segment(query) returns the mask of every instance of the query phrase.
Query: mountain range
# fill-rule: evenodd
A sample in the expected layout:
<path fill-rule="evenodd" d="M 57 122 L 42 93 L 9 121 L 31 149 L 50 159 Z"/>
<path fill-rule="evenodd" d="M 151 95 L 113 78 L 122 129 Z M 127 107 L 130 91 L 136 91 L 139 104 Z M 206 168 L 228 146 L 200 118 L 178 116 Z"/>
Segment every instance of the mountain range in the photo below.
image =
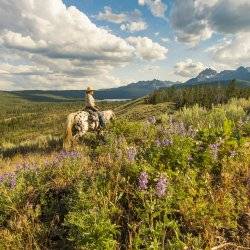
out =
<path fill-rule="evenodd" d="M 246 82 L 247 86 L 250 82 L 250 73 L 249 68 L 247 68 L 242 66 L 234 70 L 224 70 L 220 72 L 216 72 L 218 71 L 208 68 L 200 72 L 198 76 L 189 80 L 185 82 L 186 85 L 190 85 L 203 83 L 220 82 L 220 83 L 227 82 L 234 79 L 237 80 L 242 83 Z"/>
<path fill-rule="evenodd" d="M 235 70 L 224 70 L 218 73 L 215 69 L 208 68 L 200 72 L 197 77 L 190 79 L 184 83 L 178 82 L 165 81 L 161 81 L 156 79 L 149 81 L 141 81 L 134 83 L 129 84 L 125 86 L 121 86 L 116 88 L 103 89 L 95 91 L 95 97 L 100 100 L 109 99 L 133 99 L 141 97 L 147 95 L 156 89 L 165 88 L 172 86 L 182 87 L 185 86 L 191 86 L 201 84 L 227 84 L 233 79 L 237 80 L 237 84 L 244 86 L 250 86 L 250 68 L 245 67 L 241 66 Z M 29 100 L 40 101 L 68 101 L 83 100 L 84 96 L 84 90 L 55 90 L 51 91 L 49 90 L 45 91 L 39 90 L 28 90 L 26 91 L 14 91 L 10 93 L 23 97 Z"/>

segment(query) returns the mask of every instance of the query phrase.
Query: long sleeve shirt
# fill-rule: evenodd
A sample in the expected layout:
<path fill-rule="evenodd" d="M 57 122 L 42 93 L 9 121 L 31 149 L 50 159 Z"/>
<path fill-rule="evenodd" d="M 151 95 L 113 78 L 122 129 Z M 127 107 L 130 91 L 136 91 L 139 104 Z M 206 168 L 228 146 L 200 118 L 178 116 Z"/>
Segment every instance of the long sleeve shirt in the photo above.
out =
<path fill-rule="evenodd" d="M 90 94 L 86 94 L 85 100 L 85 104 L 86 108 L 95 108 L 95 101 L 94 97 Z"/>

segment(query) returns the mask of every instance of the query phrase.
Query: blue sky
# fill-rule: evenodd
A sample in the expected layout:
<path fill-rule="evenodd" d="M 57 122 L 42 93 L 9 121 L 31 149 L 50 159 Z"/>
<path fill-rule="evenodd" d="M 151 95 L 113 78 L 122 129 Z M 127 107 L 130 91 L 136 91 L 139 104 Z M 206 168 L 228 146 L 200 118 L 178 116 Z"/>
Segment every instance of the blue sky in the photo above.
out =
<path fill-rule="evenodd" d="M 206 55 L 203 51 L 207 47 L 214 43 L 218 39 L 215 35 L 209 40 L 198 45 L 194 48 L 190 49 L 190 47 L 175 41 L 175 34 L 169 22 L 169 16 L 171 7 L 173 3 L 172 1 L 162 1 L 166 6 L 165 18 L 160 18 L 151 14 L 150 9 L 145 6 L 140 6 L 136 0 L 132 1 L 102 0 L 84 0 L 80 1 L 74 0 L 64 0 L 64 3 L 68 6 L 74 5 L 80 10 L 88 15 L 94 23 L 100 26 L 105 26 L 112 30 L 113 33 L 124 38 L 130 35 L 128 32 L 125 32 L 120 29 L 120 25 L 111 22 L 107 20 L 97 20 L 98 13 L 102 12 L 105 6 L 111 7 L 113 12 L 117 14 L 133 12 L 135 10 L 139 10 L 142 17 L 148 25 L 147 29 L 136 32 L 137 36 L 149 37 L 154 41 L 169 49 L 166 60 L 163 60 L 155 62 L 142 62 L 140 61 L 136 64 L 126 66 L 125 71 L 124 68 L 116 70 L 116 75 L 122 78 L 125 84 L 129 81 L 149 80 L 155 78 L 163 80 L 183 81 L 184 78 L 174 74 L 172 68 L 174 64 L 186 58 L 192 58 L 201 61 L 207 61 Z M 148 70 L 143 72 L 144 78 L 141 78 L 141 70 L 148 68 L 154 67 L 158 70 Z M 162 41 L 162 39 L 167 39 L 170 41 L 166 42 Z M 209 62 L 206 66 L 212 66 Z"/>
<path fill-rule="evenodd" d="M 90 84 L 95 88 L 104 88 L 118 86 L 141 80 L 159 79 L 183 82 L 196 75 L 205 68 L 210 67 L 219 71 L 225 69 L 232 69 L 241 65 L 250 66 L 250 2 L 246 0 L 194 0 L 128 0 L 124 1 L 112 0 L 37 0 L 33 2 L 26 0 L 20 0 L 18 6 L 14 0 L 0 2 L 0 52 L 2 56 L 0 60 L 0 89 L 83 89 Z"/>

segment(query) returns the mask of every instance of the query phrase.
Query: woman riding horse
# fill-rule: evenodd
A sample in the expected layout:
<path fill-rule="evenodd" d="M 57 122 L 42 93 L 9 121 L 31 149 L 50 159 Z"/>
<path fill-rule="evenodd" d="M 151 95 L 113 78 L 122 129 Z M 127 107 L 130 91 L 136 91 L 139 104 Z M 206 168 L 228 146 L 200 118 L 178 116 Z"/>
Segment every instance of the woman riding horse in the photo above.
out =
<path fill-rule="evenodd" d="M 63 146 L 66 149 L 72 146 L 89 131 L 96 132 L 101 135 L 103 127 L 112 120 L 115 119 L 115 115 L 112 110 L 100 111 L 99 110 L 98 106 L 95 105 L 95 101 L 93 95 L 94 91 L 89 86 L 86 91 L 85 110 L 80 111 L 72 113 L 67 116 L 66 128 Z"/>
<path fill-rule="evenodd" d="M 105 122 L 102 115 L 99 110 L 101 109 L 95 104 L 95 100 L 93 96 L 94 95 L 94 91 L 91 87 L 87 87 L 86 91 L 85 102 L 85 110 L 89 112 L 92 117 L 95 117 L 97 113 L 97 115 L 99 119 L 100 126 L 102 129 L 105 125 Z"/>

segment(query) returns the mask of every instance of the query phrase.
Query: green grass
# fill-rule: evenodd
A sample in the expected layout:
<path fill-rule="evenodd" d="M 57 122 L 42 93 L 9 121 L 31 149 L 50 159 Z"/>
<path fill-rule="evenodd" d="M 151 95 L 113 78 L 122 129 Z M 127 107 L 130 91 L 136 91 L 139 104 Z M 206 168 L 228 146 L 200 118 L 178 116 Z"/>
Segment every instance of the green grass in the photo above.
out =
<path fill-rule="evenodd" d="M 95 134 L 89 133 L 73 150 L 66 152 L 62 151 L 62 138 L 65 120 L 68 113 L 81 109 L 83 102 L 35 102 L 1 92 L 1 102 L 0 131 L 3 135 L 0 140 L 0 249 L 94 249 L 209 249 L 227 242 L 229 248 L 250 247 L 248 222 L 249 218 L 249 174 L 250 156 L 249 151 L 250 123 L 249 118 L 250 100 L 235 99 L 226 104 L 215 106 L 209 109 L 196 105 L 192 107 L 175 110 L 172 103 L 163 103 L 155 105 L 146 104 L 144 98 L 124 103 L 101 103 L 103 109 L 113 108 L 117 115 L 116 121 L 108 126 L 105 132 L 105 142 L 97 140 Z M 151 124 L 147 121 L 151 116 Z"/>
<path fill-rule="evenodd" d="M 0 107 L 1 111 L 0 116 L 0 131 L 1 135 L 0 142 L 0 146 L 6 144 L 15 144 L 27 141 L 34 140 L 40 136 L 49 136 L 62 137 L 64 132 L 65 124 L 67 115 L 72 112 L 75 112 L 84 108 L 84 101 L 66 102 L 38 102 L 28 101 L 15 95 L 3 92 L 0 92 Z M 108 109 L 116 107 L 118 103 L 106 103 L 104 102 L 99 105 L 104 109 Z"/>

